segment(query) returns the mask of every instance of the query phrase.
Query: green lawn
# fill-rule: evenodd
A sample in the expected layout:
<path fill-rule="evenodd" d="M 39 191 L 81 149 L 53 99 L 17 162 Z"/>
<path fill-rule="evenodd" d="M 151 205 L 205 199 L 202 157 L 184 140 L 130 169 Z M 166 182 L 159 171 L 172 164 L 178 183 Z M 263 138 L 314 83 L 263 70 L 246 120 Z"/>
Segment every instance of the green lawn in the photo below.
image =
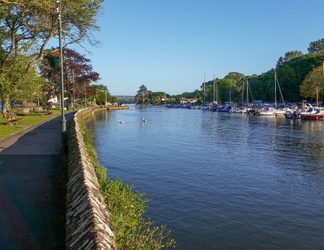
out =
<path fill-rule="evenodd" d="M 23 120 L 19 121 L 16 126 L 8 126 L 8 120 L 4 118 L 0 118 L 0 140 L 1 140 L 14 134 L 22 130 L 27 128 L 32 125 L 36 124 L 48 119 L 61 115 L 61 110 L 51 110 L 52 114 L 50 115 L 42 114 L 38 116 L 17 116 L 16 114 L 16 118 L 23 118 Z M 72 111 L 72 110 L 66 110 L 65 113 L 73 112 Z"/>

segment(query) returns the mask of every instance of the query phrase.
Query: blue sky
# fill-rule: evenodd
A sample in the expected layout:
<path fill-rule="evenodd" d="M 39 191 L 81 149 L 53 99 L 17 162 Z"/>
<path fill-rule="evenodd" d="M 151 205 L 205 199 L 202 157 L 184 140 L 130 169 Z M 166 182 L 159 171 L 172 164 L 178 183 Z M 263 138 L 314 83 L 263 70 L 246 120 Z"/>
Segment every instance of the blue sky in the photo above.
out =
<path fill-rule="evenodd" d="M 100 74 L 101 80 L 97 83 L 106 85 L 112 95 L 135 95 L 141 85 L 145 85 L 151 92 L 162 91 L 172 95 L 191 92 L 200 87 L 204 80 L 204 73 L 207 81 L 215 78 L 222 78 L 230 72 L 239 72 L 245 75 L 260 74 L 269 70 L 275 66 L 280 56 L 284 56 L 285 52 L 297 50 L 306 54 L 310 42 L 324 38 L 324 0 L 318 0 L 146 0 L 106 0 L 103 4 L 104 13 L 97 18 L 101 31 L 93 34 L 101 43 L 100 48 L 87 47 L 92 53 L 90 57 L 94 70 Z M 83 54 L 81 47 L 78 51 Z"/>

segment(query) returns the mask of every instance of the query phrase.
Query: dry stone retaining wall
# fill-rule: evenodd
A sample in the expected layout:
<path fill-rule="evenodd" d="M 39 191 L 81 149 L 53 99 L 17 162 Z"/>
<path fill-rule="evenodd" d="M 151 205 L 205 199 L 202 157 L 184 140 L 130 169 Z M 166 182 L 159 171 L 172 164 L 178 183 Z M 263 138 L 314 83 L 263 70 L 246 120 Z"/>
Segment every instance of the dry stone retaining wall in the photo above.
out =
<path fill-rule="evenodd" d="M 115 236 L 110 225 L 108 210 L 103 197 L 99 190 L 100 187 L 92 164 L 88 155 L 79 126 L 78 119 L 83 119 L 85 114 L 91 116 L 93 111 L 90 107 L 77 112 L 70 126 L 69 143 L 69 153 L 67 195 L 67 224 L 66 249 L 101 249 L 116 250 Z"/>

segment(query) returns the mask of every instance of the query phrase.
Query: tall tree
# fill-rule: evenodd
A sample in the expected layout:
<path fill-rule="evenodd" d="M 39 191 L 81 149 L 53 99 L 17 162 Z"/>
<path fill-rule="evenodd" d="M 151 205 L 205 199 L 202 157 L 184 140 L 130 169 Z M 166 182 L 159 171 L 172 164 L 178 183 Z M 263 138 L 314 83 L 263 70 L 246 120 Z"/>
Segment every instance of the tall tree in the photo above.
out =
<path fill-rule="evenodd" d="M 135 99 L 137 104 L 142 104 L 144 105 L 148 100 L 150 92 L 145 85 L 141 85 L 138 90 L 136 96 L 135 94 Z"/>
<path fill-rule="evenodd" d="M 8 34 L 4 50 L 8 53 L 2 61 L 1 65 L 5 64 L 10 57 L 18 52 L 22 53 L 34 49 L 30 61 L 25 67 L 29 69 L 43 59 L 47 43 L 58 33 L 59 21 L 61 19 L 62 29 L 64 36 L 65 46 L 75 43 L 80 44 L 85 40 L 94 46 L 97 42 L 92 35 L 92 32 L 100 29 L 95 23 L 95 18 L 98 14 L 101 8 L 101 4 L 104 0 L 83 0 L 73 1 L 63 0 L 59 1 L 47 0 L 14 1 L 0 0 L 1 6 L 0 11 L 1 25 L 5 27 Z M 61 2 L 61 17 L 59 15 L 57 2 Z"/>
<path fill-rule="evenodd" d="M 316 106 L 318 106 L 319 95 L 324 93 L 324 83 L 323 68 L 324 67 L 320 66 L 318 67 L 313 69 L 305 78 L 300 87 L 300 91 L 302 96 L 306 98 L 315 98 L 316 102 Z"/>
<path fill-rule="evenodd" d="M 101 84 L 99 85 L 94 85 L 93 83 L 92 87 L 96 90 L 96 92 L 95 96 L 97 104 L 102 104 L 106 102 L 116 102 L 116 98 L 111 96 L 107 87 Z"/>
<path fill-rule="evenodd" d="M 74 43 L 81 44 L 84 40 L 95 46 L 98 42 L 92 37 L 93 31 L 99 30 L 95 17 L 100 13 L 102 0 L 81 0 L 75 1 L 63 0 L 59 1 L 47 0 L 12 1 L 6 0 L 0 0 L 0 52 L 0 75 L 8 73 L 8 68 L 11 63 L 17 56 L 24 55 L 28 56 L 28 60 L 22 66 L 19 81 L 23 82 L 26 73 L 43 60 L 46 51 L 46 47 L 51 39 L 58 34 L 59 20 L 61 20 L 65 46 Z M 61 14 L 59 19 L 57 2 L 61 2 Z M 0 84 L 0 95 L 4 94 L 4 88 Z M 1 76 L 3 79 L 7 76 Z"/>
<path fill-rule="evenodd" d="M 284 57 L 280 57 L 277 63 L 277 66 L 284 64 L 286 62 L 288 62 L 294 58 L 296 58 L 303 55 L 304 54 L 300 51 L 296 51 L 298 50 L 294 51 L 286 52 Z"/>
<path fill-rule="evenodd" d="M 323 38 L 321 39 L 320 39 L 316 41 L 314 41 L 309 44 L 308 51 L 311 54 L 324 54 L 324 38 Z"/>
<path fill-rule="evenodd" d="M 72 99 L 73 93 L 75 90 L 75 96 L 79 98 L 85 97 L 86 98 L 95 97 L 95 88 L 91 87 L 90 84 L 99 80 L 100 78 L 98 73 L 92 70 L 91 60 L 72 49 L 65 48 L 63 52 L 64 58 L 63 62 L 64 80 L 65 95 L 69 98 L 70 102 Z M 49 81 L 54 83 L 54 87 L 56 95 L 59 95 L 61 86 L 60 81 L 60 68 L 51 68 L 48 61 L 44 61 L 40 68 L 41 75 Z"/>
<path fill-rule="evenodd" d="M 10 59 L 6 65 L 0 72 L 0 98 L 3 104 L 2 115 L 6 114 L 6 111 L 10 109 L 10 95 L 12 99 L 18 99 L 25 100 L 27 96 L 31 97 L 30 93 L 39 93 L 41 85 L 37 86 L 37 84 L 43 83 L 43 79 L 39 76 L 35 67 L 34 67 L 26 73 L 24 69 L 25 64 L 28 62 L 28 57 L 23 55 L 18 55 L 15 57 Z"/>

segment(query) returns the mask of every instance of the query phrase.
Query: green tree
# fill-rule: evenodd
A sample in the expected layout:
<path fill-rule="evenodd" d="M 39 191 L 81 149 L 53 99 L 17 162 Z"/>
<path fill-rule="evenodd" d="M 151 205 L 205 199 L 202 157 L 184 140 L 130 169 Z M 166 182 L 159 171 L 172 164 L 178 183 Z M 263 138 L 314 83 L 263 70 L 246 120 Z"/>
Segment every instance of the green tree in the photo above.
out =
<path fill-rule="evenodd" d="M 149 99 L 149 96 L 150 92 L 147 88 L 146 86 L 142 85 L 141 85 L 138 90 L 136 95 L 135 96 L 135 100 L 137 104 L 141 104 L 143 105 L 147 103 Z"/>
<path fill-rule="evenodd" d="M 168 99 L 169 103 L 173 104 L 177 103 L 177 99 L 175 97 L 171 97 Z"/>
<path fill-rule="evenodd" d="M 277 63 L 277 66 L 289 61 L 293 59 L 294 58 L 296 58 L 303 55 L 304 54 L 300 51 L 289 51 L 291 52 L 286 52 L 284 57 L 280 57 Z"/>
<path fill-rule="evenodd" d="M 3 104 L 2 115 L 4 115 L 10 108 L 10 95 L 12 99 L 26 100 L 27 96 L 31 96 L 31 94 L 40 93 L 41 85 L 38 86 L 37 83 L 42 84 L 44 79 L 39 76 L 35 67 L 31 68 L 32 69 L 25 73 L 24 66 L 28 62 L 29 58 L 23 55 L 17 55 L 9 60 L 5 66 L 0 71 L 0 98 Z"/>
<path fill-rule="evenodd" d="M 205 85 L 205 100 L 206 102 L 210 102 L 213 101 L 213 81 L 208 81 Z M 203 95 L 203 91 L 202 89 L 202 93 Z"/>
<path fill-rule="evenodd" d="M 324 59 L 324 54 L 308 54 L 294 58 L 287 62 L 277 67 L 277 74 L 283 94 L 284 98 L 289 101 L 295 102 L 300 101 L 301 97 L 300 90 L 300 86 L 308 73 L 312 71 L 316 67 L 321 66 Z"/>
<path fill-rule="evenodd" d="M 199 103 L 199 104 L 203 102 L 203 95 L 202 91 L 201 91 L 197 89 L 187 98 L 195 98 L 197 99 L 197 103 Z"/>
<path fill-rule="evenodd" d="M 161 104 L 161 97 L 159 96 L 155 96 L 151 98 L 150 99 L 151 104 L 156 105 Z"/>
<path fill-rule="evenodd" d="M 162 102 L 162 100 L 167 100 L 168 98 L 166 93 L 164 92 L 158 91 L 160 92 L 150 92 L 149 96 L 150 102 L 150 103 L 155 105 L 157 104 L 161 104 Z"/>
<path fill-rule="evenodd" d="M 324 67 L 320 66 L 318 67 L 313 69 L 305 78 L 300 87 L 300 91 L 302 96 L 306 98 L 315 98 L 316 102 L 316 106 L 318 106 L 319 95 L 324 93 L 324 83 L 323 68 Z"/>
<path fill-rule="evenodd" d="M 320 39 L 316 41 L 314 41 L 309 44 L 308 51 L 311 54 L 324 54 L 324 38 L 323 38 L 321 39 Z"/>
<path fill-rule="evenodd" d="M 286 63 L 281 66 L 278 68 L 277 73 L 280 84 L 280 87 L 282 91 L 285 100 L 296 101 L 300 99 L 299 87 L 300 83 L 299 77 L 296 73 L 295 69 L 293 68 L 291 64 Z"/>
<path fill-rule="evenodd" d="M 270 96 L 268 92 L 267 82 L 269 82 L 271 78 L 273 83 L 273 77 L 270 73 L 270 70 L 269 72 L 263 73 L 260 75 L 256 75 L 245 78 L 249 81 L 249 89 L 251 100 L 251 101 L 256 100 L 264 100 L 268 101 L 271 100 Z"/>
<path fill-rule="evenodd" d="M 237 102 L 241 100 L 242 91 L 242 87 L 241 80 L 244 76 L 242 73 L 236 72 L 231 72 L 222 79 L 217 80 L 219 99 L 218 101 L 219 103 L 231 101 L 232 102 Z M 212 83 L 213 85 L 213 81 L 211 81 Z"/>
<path fill-rule="evenodd" d="M 92 88 L 93 86 L 96 91 L 96 92 L 95 96 L 97 104 L 104 104 L 106 101 L 107 99 L 107 102 L 116 102 L 116 98 L 111 96 L 107 87 L 101 84 L 99 85 L 94 85 L 93 83 Z"/>
<path fill-rule="evenodd" d="M 65 46 L 76 43 L 79 44 L 85 40 L 94 45 L 98 43 L 92 35 L 92 32 L 100 29 L 95 23 L 95 18 L 101 9 L 101 4 L 104 0 L 83 0 L 75 1 L 61 0 L 61 18 L 59 18 L 57 1 L 49 0 L 37 1 L 39 0 L 21 1 L 12 1 L 0 0 L 1 6 L 0 11 L 1 25 L 6 27 L 6 42 L 4 45 L 6 54 L 0 65 L 6 64 L 10 57 L 17 55 L 17 53 L 30 52 L 31 59 L 25 68 L 29 69 L 34 65 L 43 60 L 45 49 L 48 43 L 58 32 L 59 20 L 61 20 L 62 28 L 64 35 Z"/>
<path fill-rule="evenodd" d="M 21 84 L 29 73 L 37 64 L 43 60 L 46 53 L 46 47 L 51 39 L 58 34 L 58 23 L 59 21 L 57 1 L 49 0 L 12 1 L 0 0 L 0 41 L 0 74 L 2 79 L 6 79 L 6 85 L 10 85 L 18 83 Z M 96 23 L 95 17 L 100 13 L 102 0 L 83 0 L 75 1 L 61 0 L 61 25 L 64 35 L 65 46 L 74 43 L 80 44 L 84 41 L 89 42 L 92 46 L 98 43 L 92 35 L 94 31 L 100 30 Z M 18 57 L 23 55 L 27 58 L 18 73 L 14 73 L 10 68 L 11 62 L 16 62 Z M 5 92 L 7 87 L 0 86 L 0 96 L 5 95 L 10 95 L 10 92 Z M 9 72 L 19 78 L 12 82 L 9 77 L 5 75 Z M 8 100 L 9 96 L 3 100 Z"/>

